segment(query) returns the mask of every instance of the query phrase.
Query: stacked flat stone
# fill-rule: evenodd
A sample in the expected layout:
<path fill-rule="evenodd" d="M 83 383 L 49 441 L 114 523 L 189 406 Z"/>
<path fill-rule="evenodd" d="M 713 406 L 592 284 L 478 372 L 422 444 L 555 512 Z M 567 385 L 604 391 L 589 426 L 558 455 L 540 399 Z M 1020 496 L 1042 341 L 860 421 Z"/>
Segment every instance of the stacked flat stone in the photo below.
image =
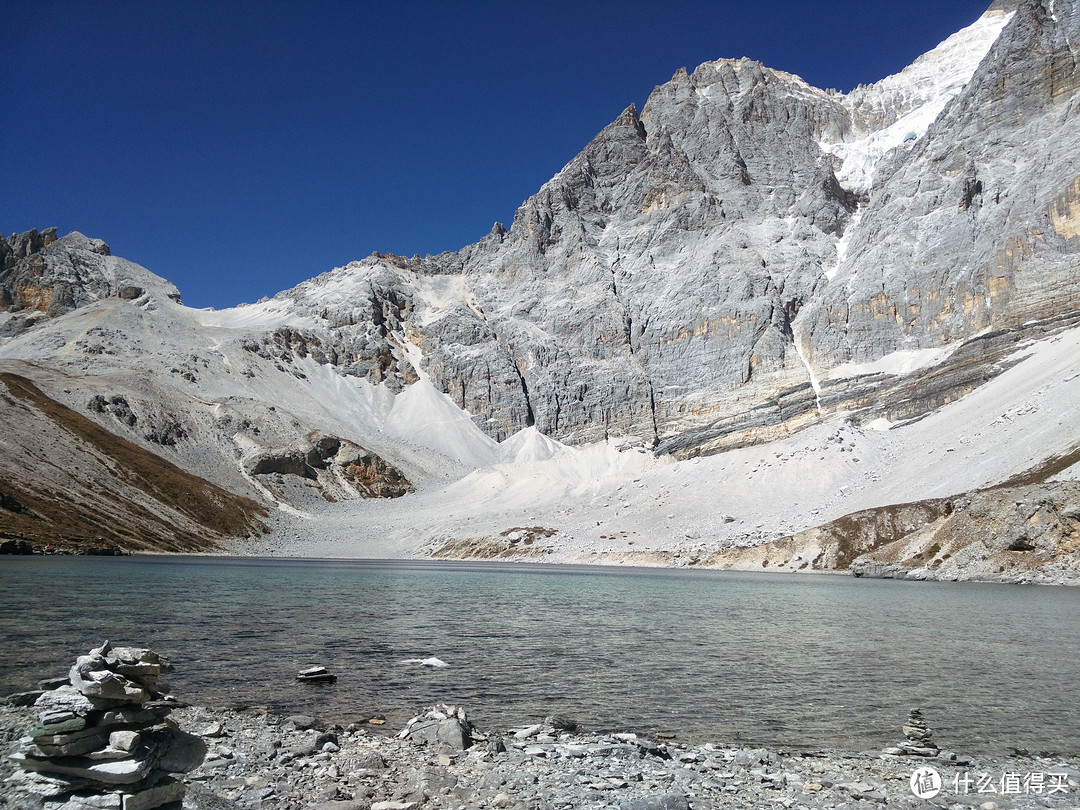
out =
<path fill-rule="evenodd" d="M 898 746 L 885 749 L 885 753 L 891 754 L 936 757 L 941 751 L 932 738 L 932 732 L 922 715 L 921 710 L 917 708 L 912 708 L 909 713 L 907 720 L 902 728 L 905 738 Z"/>
<path fill-rule="evenodd" d="M 40 723 L 28 731 L 25 748 L 16 756 L 27 775 L 20 787 L 41 797 L 46 810 L 80 810 L 84 808 L 117 808 L 121 810 L 147 810 L 182 801 L 185 786 L 172 775 L 187 772 L 202 763 L 207 747 L 199 737 L 180 731 L 167 716 L 178 703 L 157 693 L 157 678 L 170 664 L 151 650 L 112 646 L 107 642 L 77 659 L 69 674 L 70 683 L 43 694 L 37 701 Z"/>

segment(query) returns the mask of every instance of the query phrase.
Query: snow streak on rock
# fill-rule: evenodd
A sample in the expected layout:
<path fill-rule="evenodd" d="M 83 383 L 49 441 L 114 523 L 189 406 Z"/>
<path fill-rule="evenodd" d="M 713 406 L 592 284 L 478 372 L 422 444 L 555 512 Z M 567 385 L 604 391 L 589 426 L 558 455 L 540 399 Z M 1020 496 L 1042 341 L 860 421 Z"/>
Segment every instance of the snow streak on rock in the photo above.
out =
<path fill-rule="evenodd" d="M 836 177 L 846 190 L 865 195 L 871 191 L 876 165 L 890 151 L 899 147 L 909 148 L 922 137 L 948 104 L 963 90 L 1015 12 L 989 11 L 971 25 L 954 34 L 902 71 L 869 86 L 861 86 L 842 100 L 852 114 L 853 124 L 851 132 L 838 140 L 827 137 L 820 142 L 821 149 L 841 161 Z"/>

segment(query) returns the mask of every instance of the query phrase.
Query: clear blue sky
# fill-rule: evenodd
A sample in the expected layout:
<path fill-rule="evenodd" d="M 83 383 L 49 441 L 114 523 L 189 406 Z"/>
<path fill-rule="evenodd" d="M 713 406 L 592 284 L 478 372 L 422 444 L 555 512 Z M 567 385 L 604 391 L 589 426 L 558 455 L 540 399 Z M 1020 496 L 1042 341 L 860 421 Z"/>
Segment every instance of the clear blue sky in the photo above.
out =
<path fill-rule="evenodd" d="M 52 226 L 101 238 L 120 254 L 175 282 L 189 306 L 224 306 L 258 299 L 376 250 L 410 255 L 455 250 L 482 237 L 497 219 L 508 224 L 517 208 L 632 101 L 641 107 L 651 90 L 679 69 L 717 58 L 747 56 L 801 76 L 815 86 L 845 90 L 895 72 L 985 11 L 990 0 L 767 0 L 659 0 L 515 2 L 285 0 L 140 2 L 1 2 L 0 77 L 4 100 L 0 123 L 0 232 Z"/>

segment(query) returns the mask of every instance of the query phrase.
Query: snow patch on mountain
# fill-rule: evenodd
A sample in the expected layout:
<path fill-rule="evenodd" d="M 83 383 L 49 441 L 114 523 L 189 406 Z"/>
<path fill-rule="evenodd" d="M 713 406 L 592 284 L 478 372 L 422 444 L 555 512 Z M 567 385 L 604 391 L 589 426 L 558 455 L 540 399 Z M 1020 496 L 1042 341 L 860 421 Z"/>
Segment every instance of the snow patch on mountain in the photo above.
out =
<path fill-rule="evenodd" d="M 828 379 L 840 379 L 870 374 L 905 375 L 943 362 L 958 348 L 954 346 L 917 350 L 902 350 L 893 352 L 870 363 L 846 363 L 832 368 L 827 372 Z"/>
<path fill-rule="evenodd" d="M 437 390 L 420 366 L 421 353 L 418 347 L 410 346 L 408 354 L 420 379 L 395 396 L 392 407 L 385 420 L 385 428 L 415 445 L 435 452 L 456 463 L 472 469 L 493 464 L 499 457 L 499 445 L 479 429 L 467 413 L 453 403 L 449 396 Z"/>
<path fill-rule="evenodd" d="M 831 281 L 837 274 L 840 270 L 847 255 L 851 240 L 861 219 L 862 215 L 862 211 L 857 211 L 851 218 L 843 234 L 837 241 L 835 246 L 836 250 L 836 263 L 825 271 L 825 275 L 826 279 Z"/>
<path fill-rule="evenodd" d="M 900 72 L 887 77 L 868 87 L 861 87 L 844 97 L 844 103 L 852 112 L 855 125 L 850 136 L 838 141 L 826 139 L 818 143 L 823 151 L 839 159 L 841 165 L 835 174 L 842 187 L 857 194 L 868 194 L 872 187 L 875 168 L 884 155 L 899 147 L 910 148 L 929 128 L 945 108 L 965 87 L 1015 12 L 988 11 L 971 25 L 954 34 Z M 889 107 L 900 112 L 896 119 L 880 125 L 881 111 Z"/>
<path fill-rule="evenodd" d="M 437 276 L 433 277 L 418 277 L 415 290 L 424 306 L 420 313 L 419 322 L 421 326 L 427 327 L 452 310 L 463 305 L 474 309 L 472 292 L 465 278 L 461 276 Z"/>
<path fill-rule="evenodd" d="M 279 298 L 265 300 L 252 304 L 243 304 L 225 309 L 188 309 L 190 319 L 200 326 L 235 330 L 274 329 L 286 325 L 296 328 L 315 328 L 317 322 L 312 318 L 303 316 L 296 312 L 293 302 Z"/>

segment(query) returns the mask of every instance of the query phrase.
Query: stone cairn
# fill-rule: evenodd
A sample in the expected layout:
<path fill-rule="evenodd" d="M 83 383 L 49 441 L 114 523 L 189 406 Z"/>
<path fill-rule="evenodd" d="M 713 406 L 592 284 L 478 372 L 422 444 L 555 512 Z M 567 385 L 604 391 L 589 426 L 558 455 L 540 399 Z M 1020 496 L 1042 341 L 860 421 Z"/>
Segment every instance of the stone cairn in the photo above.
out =
<path fill-rule="evenodd" d="M 207 747 L 200 737 L 180 731 L 168 715 L 179 703 L 156 692 L 159 674 L 171 668 L 169 662 L 150 650 L 112 646 L 108 642 L 77 659 L 69 674 L 69 682 L 41 695 L 36 702 L 40 723 L 27 732 L 22 750 L 15 755 L 23 771 L 11 787 L 21 793 L 36 795 L 42 806 L 56 810 L 74 810 L 112 808 L 120 810 L 148 810 L 166 805 L 180 806 L 186 787 L 172 774 L 186 773 L 203 762 Z"/>
<path fill-rule="evenodd" d="M 885 749 L 884 753 L 899 755 L 908 755 L 932 757 L 938 756 L 939 749 L 932 739 L 932 732 L 922 715 L 921 710 L 917 708 L 912 708 L 909 713 L 907 720 L 902 728 L 905 738 L 898 746 Z"/>

